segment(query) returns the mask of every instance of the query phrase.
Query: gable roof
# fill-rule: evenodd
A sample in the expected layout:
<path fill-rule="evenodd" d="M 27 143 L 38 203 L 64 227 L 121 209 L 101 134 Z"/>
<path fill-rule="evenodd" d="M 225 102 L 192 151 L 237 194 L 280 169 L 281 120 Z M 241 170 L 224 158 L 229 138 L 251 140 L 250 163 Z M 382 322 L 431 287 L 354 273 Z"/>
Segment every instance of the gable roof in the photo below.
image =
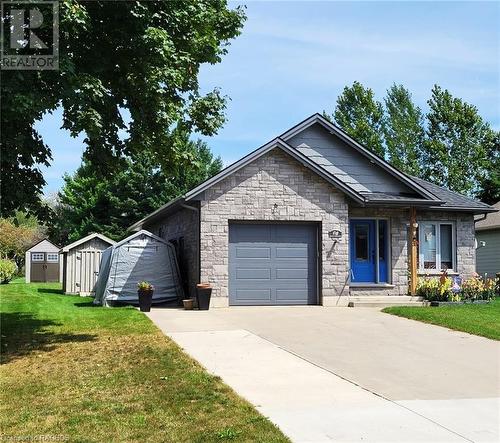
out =
<path fill-rule="evenodd" d="M 92 233 L 66 246 L 61 249 L 61 252 L 67 252 L 72 249 L 94 238 L 98 238 L 103 241 L 109 244 L 110 245 L 114 245 L 115 243 L 116 242 L 103 235 L 98 233 Z"/>
<path fill-rule="evenodd" d="M 59 250 L 60 248 L 60 247 L 56 245 L 46 238 L 44 238 L 31 246 L 30 248 L 25 251 L 28 252 L 29 252 L 34 248 L 44 242 L 46 242 L 55 249 Z"/>
<path fill-rule="evenodd" d="M 491 206 L 499 211 L 497 212 L 488 214 L 485 218 L 480 220 L 476 222 L 476 231 L 480 231 L 494 229 L 500 229 L 500 201 Z"/>
<path fill-rule="evenodd" d="M 280 138 L 277 138 L 264 145 L 231 165 L 223 170 L 218 174 L 206 181 L 187 193 L 184 197 L 187 200 L 194 198 L 210 187 L 224 179 L 230 175 L 273 149 L 278 148 L 291 156 L 308 168 L 344 192 L 359 203 L 363 203 L 365 200 L 361 194 L 354 190 L 334 176 L 309 159 L 299 151 L 289 145 Z"/>
<path fill-rule="evenodd" d="M 168 203 L 129 227 L 129 230 L 139 229 L 146 223 L 162 217 L 183 207 L 187 207 L 186 202 L 197 199 L 205 191 L 214 185 L 273 149 L 280 149 L 291 156 L 312 171 L 336 187 L 362 206 L 377 205 L 400 206 L 411 205 L 435 209 L 440 208 L 452 210 L 460 210 L 479 213 L 494 212 L 496 209 L 425 181 L 408 175 L 398 170 L 386 161 L 363 146 L 338 127 L 317 113 L 299 123 L 276 138 L 250 153 L 221 171 L 213 177 L 202 183 L 182 196 Z M 290 145 L 287 141 L 309 127 L 316 124 L 320 125 L 374 164 L 406 186 L 412 193 L 407 195 L 388 192 L 367 192 L 361 191 L 335 173 L 335 168 L 328 169 L 312 159 L 299 149 Z"/>

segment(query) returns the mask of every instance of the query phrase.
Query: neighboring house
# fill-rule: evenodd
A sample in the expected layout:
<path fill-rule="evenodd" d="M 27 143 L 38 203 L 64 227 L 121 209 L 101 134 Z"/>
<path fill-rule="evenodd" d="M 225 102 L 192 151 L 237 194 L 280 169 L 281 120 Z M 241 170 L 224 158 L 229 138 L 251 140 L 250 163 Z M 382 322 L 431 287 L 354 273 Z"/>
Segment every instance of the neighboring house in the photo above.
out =
<path fill-rule="evenodd" d="M 475 225 L 476 229 L 476 237 L 478 244 L 478 248 L 476 251 L 477 258 L 476 267 L 476 271 L 482 275 L 486 274 L 490 277 L 494 277 L 496 273 L 500 273 L 500 212 L 486 214 L 486 218 L 478 220 Z M 500 210 L 500 202 L 498 202 L 492 206 L 498 210 Z M 484 242 L 484 246 L 482 246 L 482 242 Z"/>
<path fill-rule="evenodd" d="M 132 230 L 147 229 L 163 238 L 177 243 L 182 257 L 180 261 L 192 296 L 197 282 L 210 282 L 213 286 L 212 306 L 305 304 L 346 305 L 349 295 L 407 295 L 409 290 L 409 271 L 408 252 L 410 219 L 416 215 L 420 244 L 418 271 L 420 275 L 437 273 L 444 267 L 467 278 L 475 271 L 474 214 L 492 212 L 493 208 L 422 180 L 405 175 L 365 148 L 319 114 L 315 114 L 222 171 L 215 176 L 131 226 Z"/>
<path fill-rule="evenodd" d="M 43 239 L 27 250 L 25 254 L 25 279 L 27 283 L 34 282 L 56 282 L 61 281 L 62 275 L 62 262 L 60 259 L 59 252 L 60 248 L 52 243 L 48 239 Z"/>
<path fill-rule="evenodd" d="M 115 244 L 115 242 L 102 234 L 92 233 L 66 246 L 60 250 L 62 256 L 63 270 L 63 276 L 62 280 L 63 286 L 63 292 L 67 294 L 78 294 L 82 296 L 90 295 L 94 290 L 95 285 L 99 271 L 101 260 L 102 251 Z"/>

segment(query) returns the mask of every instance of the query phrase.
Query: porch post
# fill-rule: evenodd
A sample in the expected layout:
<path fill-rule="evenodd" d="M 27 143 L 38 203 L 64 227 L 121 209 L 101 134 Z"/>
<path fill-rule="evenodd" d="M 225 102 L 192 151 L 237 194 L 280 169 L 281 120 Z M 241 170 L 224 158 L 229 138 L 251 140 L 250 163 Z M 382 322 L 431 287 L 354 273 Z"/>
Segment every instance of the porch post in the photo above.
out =
<path fill-rule="evenodd" d="M 416 215 L 416 207 L 410 207 L 410 241 L 409 262 L 410 272 L 409 291 L 411 296 L 416 296 L 417 278 L 417 235 L 416 228 L 417 230 Z"/>

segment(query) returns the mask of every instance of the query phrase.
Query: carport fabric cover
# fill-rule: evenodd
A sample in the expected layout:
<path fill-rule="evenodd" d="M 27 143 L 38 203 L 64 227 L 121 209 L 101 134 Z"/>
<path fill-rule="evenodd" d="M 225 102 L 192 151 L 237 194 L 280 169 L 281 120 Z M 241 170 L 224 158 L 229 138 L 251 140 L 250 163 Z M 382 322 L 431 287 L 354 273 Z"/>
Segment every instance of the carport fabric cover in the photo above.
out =
<path fill-rule="evenodd" d="M 294 305 L 317 304 L 317 227 L 312 224 L 236 224 L 230 224 L 229 233 L 229 300 L 231 305 Z"/>
<path fill-rule="evenodd" d="M 140 231 L 140 235 L 136 234 L 105 250 L 102 257 L 100 272 L 96 284 L 95 303 L 104 305 L 111 301 L 138 304 L 137 283 L 141 281 L 147 281 L 153 284 L 154 288 L 153 302 L 158 303 L 176 300 L 182 296 L 178 266 L 173 245 L 145 231 Z"/>

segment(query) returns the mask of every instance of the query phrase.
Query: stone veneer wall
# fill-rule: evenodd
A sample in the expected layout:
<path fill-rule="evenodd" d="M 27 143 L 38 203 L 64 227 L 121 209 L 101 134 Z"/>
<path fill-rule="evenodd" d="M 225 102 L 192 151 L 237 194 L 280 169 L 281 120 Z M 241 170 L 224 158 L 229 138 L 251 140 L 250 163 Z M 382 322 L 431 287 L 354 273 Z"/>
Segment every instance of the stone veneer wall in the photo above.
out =
<path fill-rule="evenodd" d="M 228 304 L 228 254 L 229 220 L 321 222 L 321 239 L 322 255 L 321 259 L 322 305 L 334 305 L 344 286 L 348 273 L 348 207 L 344 195 L 318 176 L 279 149 L 274 149 L 205 191 L 200 210 L 200 226 L 201 280 L 211 282 L 214 288 L 212 296 L 213 306 L 224 306 Z M 341 230 L 342 238 L 336 243 L 327 235 L 330 230 Z"/>
<path fill-rule="evenodd" d="M 194 298 L 196 285 L 199 281 L 199 214 L 196 210 L 182 209 L 177 212 L 167 217 L 160 222 L 145 226 L 144 228 L 168 241 L 174 240 L 178 241 L 180 237 L 184 237 L 184 263 L 179 265 L 184 267 L 188 277 L 188 281 L 189 295 Z M 190 206 L 193 206 L 190 202 Z"/>
<path fill-rule="evenodd" d="M 389 274 L 393 288 L 362 288 L 350 287 L 350 293 L 357 296 L 366 295 L 408 295 L 408 235 L 409 209 L 360 208 L 350 207 L 349 212 L 349 218 L 364 217 L 377 217 L 389 219 L 391 258 L 392 262 Z M 461 277 L 469 278 L 475 271 L 475 235 L 473 215 L 464 213 L 445 211 L 419 211 L 417 213 L 417 222 L 424 221 L 451 221 L 455 223 L 456 236 L 457 272 Z"/>

